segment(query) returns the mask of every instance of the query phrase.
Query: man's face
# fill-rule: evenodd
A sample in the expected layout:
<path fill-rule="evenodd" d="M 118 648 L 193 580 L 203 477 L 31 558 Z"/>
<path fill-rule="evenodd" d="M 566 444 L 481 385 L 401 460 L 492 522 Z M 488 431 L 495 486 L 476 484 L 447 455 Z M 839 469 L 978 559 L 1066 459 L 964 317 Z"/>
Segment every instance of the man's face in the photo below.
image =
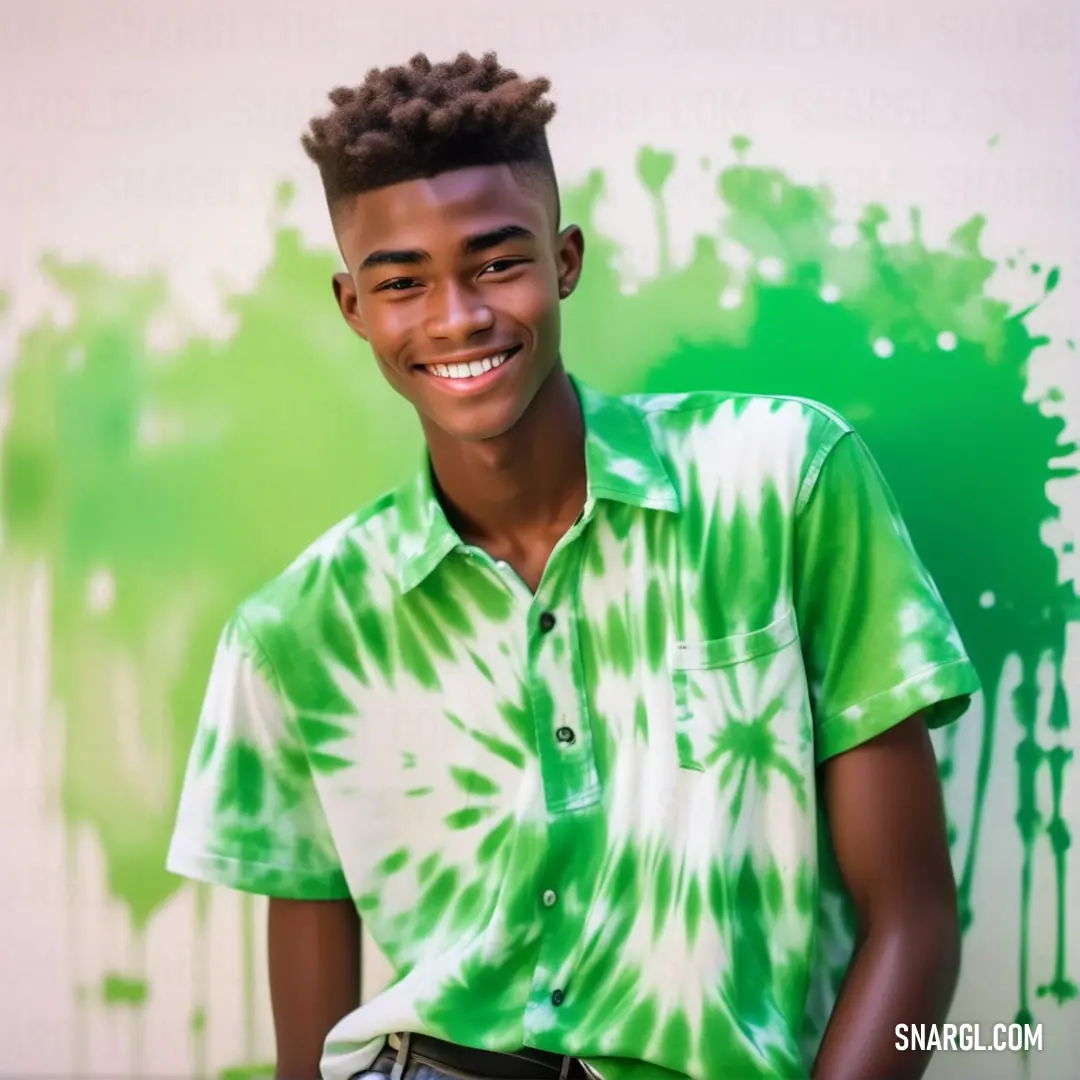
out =
<path fill-rule="evenodd" d="M 581 231 L 573 226 L 559 234 L 552 218 L 554 199 L 538 184 L 521 184 L 508 165 L 471 168 L 395 185 L 356 197 L 338 218 L 337 237 L 349 271 L 334 277 L 335 292 L 345 320 L 368 342 L 389 384 L 414 405 L 429 436 L 437 430 L 461 441 L 496 439 L 516 424 L 559 361 L 560 294 L 568 295 L 580 276 L 583 248 Z"/>

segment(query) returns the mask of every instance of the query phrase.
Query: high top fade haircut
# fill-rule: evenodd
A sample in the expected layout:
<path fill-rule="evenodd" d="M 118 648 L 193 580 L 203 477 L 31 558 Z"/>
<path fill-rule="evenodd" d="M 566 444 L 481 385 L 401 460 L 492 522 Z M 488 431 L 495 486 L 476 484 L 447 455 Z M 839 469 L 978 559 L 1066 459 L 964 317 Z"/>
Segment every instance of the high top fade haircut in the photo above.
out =
<path fill-rule="evenodd" d="M 328 115 L 313 120 L 300 142 L 319 170 L 331 215 L 335 218 L 345 200 L 369 191 L 462 168 L 507 164 L 520 181 L 540 183 L 551 197 L 557 228 L 560 210 L 557 183 L 545 129 L 557 109 L 544 95 L 551 89 L 548 78 L 522 79 L 516 72 L 500 65 L 494 51 L 478 58 L 462 51 L 453 62 L 432 63 L 425 54 L 417 54 L 405 65 L 370 70 L 358 88 L 337 87 L 328 96 L 334 108 Z"/>

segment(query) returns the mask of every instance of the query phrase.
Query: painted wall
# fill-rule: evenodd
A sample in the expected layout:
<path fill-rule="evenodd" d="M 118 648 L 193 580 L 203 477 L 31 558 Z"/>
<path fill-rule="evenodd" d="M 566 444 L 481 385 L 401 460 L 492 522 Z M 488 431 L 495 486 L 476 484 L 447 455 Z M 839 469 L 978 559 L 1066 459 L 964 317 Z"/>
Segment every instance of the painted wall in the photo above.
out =
<path fill-rule="evenodd" d="M 549 73 L 561 111 L 551 131 L 569 214 L 585 227 L 590 245 L 584 285 L 567 306 L 567 363 L 605 390 L 721 387 L 813 395 L 847 414 L 877 453 L 978 664 L 988 691 L 939 745 L 968 936 L 956 1022 L 1041 1022 L 1044 1037 L 1027 1076 L 1057 1080 L 1079 1049 L 1077 875 L 1068 840 L 1078 821 L 1075 745 L 1080 683 L 1073 542 L 1080 517 L 1074 441 L 1080 416 L 1074 331 L 1079 279 L 1075 5 L 1044 0 L 928 0 L 635 3 L 456 4 L 181 0 L 8 0 L 0 42 L 0 295 L 0 955 L 7 982 L 0 1018 L 0 1076 L 233 1076 L 256 1074 L 271 1055 L 260 902 L 188 888 L 161 869 L 182 770 L 218 629 L 235 603 L 326 527 L 403 476 L 417 461 L 419 429 L 334 311 L 328 280 L 338 263 L 316 182 L 297 139 L 329 88 L 422 48 L 436 55 L 493 47 L 526 74 Z M 1014 1077 L 1026 1067 L 1019 1055 L 938 1055 L 934 1077 Z M 386 977 L 381 960 L 369 953 L 368 993 Z"/>

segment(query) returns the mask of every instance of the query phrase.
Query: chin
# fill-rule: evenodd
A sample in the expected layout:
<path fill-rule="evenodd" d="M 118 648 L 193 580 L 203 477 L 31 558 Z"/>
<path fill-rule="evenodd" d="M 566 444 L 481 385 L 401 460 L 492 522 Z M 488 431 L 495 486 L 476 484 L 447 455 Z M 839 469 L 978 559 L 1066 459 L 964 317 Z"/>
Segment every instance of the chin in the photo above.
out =
<path fill-rule="evenodd" d="M 456 440 L 468 443 L 481 443 L 500 438 L 513 429 L 520 419 L 529 403 L 504 399 L 451 410 L 438 410 L 438 414 L 431 416 L 431 420 L 447 435 Z"/>
<path fill-rule="evenodd" d="M 464 422 L 440 424 L 444 432 L 460 442 L 478 444 L 498 439 L 509 433 L 516 425 L 518 416 L 508 417 L 478 419 L 472 422 Z"/>

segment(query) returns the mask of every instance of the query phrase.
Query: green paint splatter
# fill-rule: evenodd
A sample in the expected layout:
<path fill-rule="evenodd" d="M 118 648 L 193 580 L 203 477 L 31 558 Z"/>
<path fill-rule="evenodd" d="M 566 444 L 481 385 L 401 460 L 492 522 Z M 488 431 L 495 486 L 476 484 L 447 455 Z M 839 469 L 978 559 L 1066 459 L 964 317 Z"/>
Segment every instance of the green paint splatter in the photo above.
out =
<path fill-rule="evenodd" d="M 257 1011 L 255 925 L 254 897 L 245 894 L 241 899 L 241 934 L 243 993 L 242 998 L 243 1012 L 244 1051 L 246 1060 L 252 1060 L 257 1052 L 256 1040 L 257 1020 Z"/>
<path fill-rule="evenodd" d="M 218 1072 L 218 1080 L 273 1080 L 275 1073 L 275 1065 L 271 1063 L 256 1063 L 248 1065 L 228 1067 Z"/>
<path fill-rule="evenodd" d="M 70 824 L 63 831 L 65 877 L 68 892 L 66 918 L 67 947 L 75 962 L 76 971 L 80 971 L 82 958 L 80 927 L 81 908 L 78 900 L 81 884 L 76 855 L 76 838 Z M 89 1057 L 90 1018 L 88 1006 L 90 996 L 85 985 L 79 981 L 75 986 L 73 996 L 74 1001 L 72 1031 L 72 1053 L 75 1078 L 84 1077 Z M 0 544 L 0 557 L 4 553 Z"/>
<path fill-rule="evenodd" d="M 193 998 L 190 1017 L 190 1029 L 192 1044 L 192 1059 L 196 1080 L 204 1080 L 208 1073 L 209 1048 L 208 1041 L 208 1015 L 210 1004 L 211 972 L 211 953 L 209 927 L 211 899 L 211 889 L 207 886 L 198 883 L 194 888 L 194 917 L 192 958 L 193 968 Z"/>
<path fill-rule="evenodd" d="M 659 262 L 659 276 L 666 276 L 671 273 L 670 234 L 665 203 L 663 199 L 663 190 L 675 167 L 674 155 L 667 153 L 659 153 L 649 148 L 643 148 L 638 155 L 637 166 L 638 177 L 651 195 L 660 247 Z"/>
<path fill-rule="evenodd" d="M 394 396 L 332 305 L 327 280 L 339 266 L 333 253 L 311 249 L 277 217 L 272 259 L 252 291 L 229 300 L 236 328 L 225 342 L 198 339 L 165 353 L 147 345 L 147 329 L 170 303 L 161 278 L 120 278 L 95 265 L 43 260 L 43 268 L 76 314 L 69 326 L 44 321 L 23 335 L 7 388 L 11 413 L 0 456 L 0 511 L 7 562 L 45 561 L 52 575 L 53 693 L 64 719 L 63 809 L 70 825 L 92 828 L 106 855 L 110 886 L 140 932 L 181 884 L 162 869 L 183 769 L 218 632 L 238 600 L 284 567 L 316 534 L 401 479 L 417 461 L 421 436 L 407 405 Z M 1036 996 L 1065 1003 L 1077 994 L 1066 967 L 1068 821 L 1062 807 L 1071 752 L 1036 737 L 1032 696 L 1037 662 L 1049 652 L 1056 668 L 1054 739 L 1063 740 L 1069 720 L 1060 677 L 1066 626 L 1076 603 L 1039 531 L 1057 512 L 1046 496 L 1046 482 L 1069 473 L 1047 464 L 1072 449 L 1061 444 L 1063 425 L 1025 399 L 1027 363 L 1048 340 L 1032 335 L 1026 322 L 1035 305 L 1016 311 L 986 293 L 994 265 L 979 250 L 985 222 L 977 217 L 960 226 L 942 251 L 925 244 L 916 211 L 906 241 L 883 240 L 886 211 L 867 206 L 850 244 L 838 241 L 831 193 L 748 162 L 751 140 L 740 135 L 730 142 L 737 162 L 716 176 L 724 223 L 698 236 L 687 265 L 673 266 L 664 191 L 677 163 L 672 155 L 646 148 L 637 159 L 638 177 L 653 203 L 661 271 L 628 295 L 616 271 L 618 244 L 594 226 L 605 179 L 598 171 L 564 197 L 568 218 L 583 224 L 589 239 L 589 267 L 564 316 L 568 364 L 583 379 L 614 392 L 718 387 L 810 396 L 834 406 L 857 424 L 881 462 L 984 679 L 986 707 L 974 802 L 949 809 L 967 820 L 966 845 L 956 852 L 965 922 L 970 925 L 986 798 L 993 769 L 997 690 L 1007 656 L 1018 655 L 1024 674 L 1017 700 L 1017 825 L 1023 842 L 1020 1011 L 1031 1009 L 1030 882 L 1033 862 L 1049 843 L 1056 883 L 1056 958 Z M 196 1061 L 204 1075 L 208 958 L 191 1012 Z M 245 1044 L 254 1058 L 253 951 L 245 915 Z M 941 765 L 947 785 L 953 781 L 955 746 L 949 742 Z M 272 1073 L 267 1065 L 221 1073 L 236 1080 Z M 749 254 L 749 271 L 727 256 L 729 243 Z M 1041 277 L 1044 296 L 1059 284 L 1056 267 Z M 284 184 L 278 191 L 279 216 L 294 195 Z M 1052 801 L 1048 808 L 1039 776 L 1048 768 Z M 201 906 L 195 933 L 207 935 L 206 909 Z"/>
<path fill-rule="evenodd" d="M 146 980 L 140 977 L 127 976 L 110 971 L 102 978 L 101 997 L 104 1003 L 111 1006 L 142 1006 L 148 1001 L 149 989 Z"/>

